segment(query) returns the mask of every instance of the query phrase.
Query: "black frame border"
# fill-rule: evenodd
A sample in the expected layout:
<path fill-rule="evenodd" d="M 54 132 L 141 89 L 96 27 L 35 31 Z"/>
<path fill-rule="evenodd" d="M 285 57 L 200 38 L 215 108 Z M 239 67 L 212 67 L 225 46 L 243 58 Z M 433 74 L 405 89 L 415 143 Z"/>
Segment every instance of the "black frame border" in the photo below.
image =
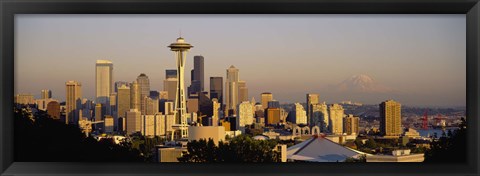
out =
<path fill-rule="evenodd" d="M 480 34 L 480 3 L 476 0 L 327 0 L 248 0 L 244 1 L 234 0 L 143 0 L 139 1 L 129 0 L 99 0 L 72 1 L 62 0 L 0 0 L 0 34 L 0 51 L 1 55 L 0 66 L 0 137 L 0 174 L 5 175 L 152 175 L 200 175 L 204 174 L 243 175 L 342 175 L 372 176 L 379 175 L 479 175 L 479 129 L 478 114 L 480 107 L 479 84 Z M 13 115 L 14 71 L 14 20 L 15 14 L 466 14 L 467 54 L 467 105 L 468 127 L 468 163 L 463 164 L 373 163 L 312 163 L 238 164 L 227 163 L 219 164 L 183 164 L 163 163 L 159 164 L 129 163 L 96 163 L 14 162 L 13 149 Z"/>

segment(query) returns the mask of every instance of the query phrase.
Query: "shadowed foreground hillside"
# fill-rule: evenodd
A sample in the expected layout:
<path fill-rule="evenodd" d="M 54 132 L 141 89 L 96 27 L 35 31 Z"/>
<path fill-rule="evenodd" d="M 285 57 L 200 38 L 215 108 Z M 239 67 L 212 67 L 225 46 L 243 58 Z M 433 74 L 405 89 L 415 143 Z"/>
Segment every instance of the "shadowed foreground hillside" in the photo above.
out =
<path fill-rule="evenodd" d="M 65 125 L 64 123 L 48 118 L 47 114 L 41 111 L 35 115 L 33 119 L 29 119 L 30 113 L 23 110 L 15 109 L 14 144 L 14 151 L 15 161 L 20 162 L 143 162 L 144 160 L 136 150 L 131 150 L 127 145 L 116 145 L 111 141 L 98 141 L 91 137 L 86 137 L 75 125 Z"/>

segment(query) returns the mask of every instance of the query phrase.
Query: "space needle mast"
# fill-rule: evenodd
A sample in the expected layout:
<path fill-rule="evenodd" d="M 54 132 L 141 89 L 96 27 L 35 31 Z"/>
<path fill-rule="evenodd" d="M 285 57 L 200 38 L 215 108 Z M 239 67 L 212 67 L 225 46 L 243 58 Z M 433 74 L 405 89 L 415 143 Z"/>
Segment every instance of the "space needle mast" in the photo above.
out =
<path fill-rule="evenodd" d="M 184 74 L 184 70 L 186 55 L 190 48 L 193 48 L 193 46 L 185 42 L 184 38 L 180 36 L 176 41 L 168 46 L 175 54 L 176 61 L 177 65 L 178 80 L 176 89 L 175 110 L 174 114 L 175 118 L 175 126 L 179 127 L 181 134 L 180 133 L 181 138 L 188 138 L 188 129 L 186 115 L 186 102 L 185 95 Z M 172 140 L 175 133 L 172 131 Z"/>

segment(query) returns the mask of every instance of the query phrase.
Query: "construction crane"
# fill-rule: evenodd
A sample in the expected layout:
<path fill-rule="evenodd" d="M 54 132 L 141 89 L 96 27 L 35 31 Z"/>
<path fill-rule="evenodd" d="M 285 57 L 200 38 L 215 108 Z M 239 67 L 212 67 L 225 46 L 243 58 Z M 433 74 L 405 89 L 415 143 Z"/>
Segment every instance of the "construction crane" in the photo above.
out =
<path fill-rule="evenodd" d="M 422 119 L 422 128 L 423 130 L 427 130 L 428 128 L 428 109 L 425 109 L 424 116 Z"/>

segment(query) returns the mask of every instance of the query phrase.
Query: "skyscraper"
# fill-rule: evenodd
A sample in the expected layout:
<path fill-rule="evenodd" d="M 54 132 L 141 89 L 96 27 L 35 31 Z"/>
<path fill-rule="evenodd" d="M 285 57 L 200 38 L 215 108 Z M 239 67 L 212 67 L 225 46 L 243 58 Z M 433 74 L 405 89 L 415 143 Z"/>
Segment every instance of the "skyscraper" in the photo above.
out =
<path fill-rule="evenodd" d="M 300 103 L 295 103 L 294 106 L 295 108 L 289 113 L 288 117 L 288 121 L 289 121 L 295 124 L 307 124 L 307 119 L 306 112 L 303 107 Z"/>
<path fill-rule="evenodd" d="M 69 81 L 67 82 L 66 83 L 66 115 L 65 120 L 66 124 L 77 124 L 80 117 L 79 116 L 79 112 L 82 106 L 82 100 L 81 83 L 74 81 Z"/>
<path fill-rule="evenodd" d="M 137 78 L 137 82 L 139 86 L 140 92 L 140 99 L 142 100 L 146 97 L 149 97 L 150 93 L 150 84 L 148 76 L 143 73 L 141 73 Z M 146 105 L 145 103 L 146 101 L 141 101 L 140 106 L 140 110 L 143 116 L 144 115 L 146 114 L 145 108 L 146 110 Z"/>
<path fill-rule="evenodd" d="M 218 101 L 218 99 L 214 98 L 212 100 L 212 109 L 213 107 L 212 113 L 213 111 L 212 120 L 212 126 L 218 126 L 220 115 L 220 113 L 219 115 L 221 105 Z"/>
<path fill-rule="evenodd" d="M 239 74 L 238 76 L 239 70 L 232 65 L 227 69 L 227 74 L 225 86 L 226 90 L 226 108 L 227 112 L 231 109 L 235 111 L 236 111 L 236 105 L 237 105 L 239 101 L 238 96 L 238 88 Z M 233 114 L 227 114 L 230 116 Z"/>
<path fill-rule="evenodd" d="M 141 130 L 141 113 L 139 110 L 135 109 L 132 109 L 126 113 L 126 133 L 129 135 L 136 132 L 140 132 Z"/>
<path fill-rule="evenodd" d="M 262 93 L 261 96 L 261 103 L 263 108 L 266 109 L 268 108 L 268 102 L 273 100 L 273 94 L 268 92 L 264 92 L 266 93 Z"/>
<path fill-rule="evenodd" d="M 43 90 L 41 90 L 41 99 L 48 99 L 52 98 L 52 94 L 51 90 L 45 89 Z"/>
<path fill-rule="evenodd" d="M 193 46 L 185 42 L 184 38 L 179 37 L 176 41 L 168 46 L 175 54 L 177 66 L 178 81 L 177 85 L 177 89 L 175 101 L 175 114 L 176 118 L 180 119 L 180 130 L 181 132 L 180 137 L 185 139 L 188 135 L 188 131 L 186 119 L 186 102 L 184 81 L 184 70 L 186 55 L 187 53 Z"/>
<path fill-rule="evenodd" d="M 138 85 L 137 81 L 135 81 L 131 83 L 130 88 L 130 109 L 136 109 L 140 111 L 141 105 L 141 94 L 139 84 Z"/>
<path fill-rule="evenodd" d="M 109 102 L 109 97 L 110 95 L 113 91 L 113 65 L 111 61 L 107 60 L 97 60 L 96 63 L 96 80 L 95 78 L 96 84 L 95 82 L 96 88 L 96 103 L 100 103 L 104 106 L 101 107 L 107 107 Z"/>
<path fill-rule="evenodd" d="M 177 77 L 177 70 L 166 70 L 166 78 L 164 81 L 164 91 L 166 91 L 168 96 L 168 100 L 170 100 L 175 101 L 177 85 L 178 80 Z"/>
<path fill-rule="evenodd" d="M 392 100 L 388 100 L 383 102 L 379 105 L 380 111 L 380 133 L 386 137 L 396 137 L 400 136 L 402 132 L 401 125 L 401 104 Z"/>
<path fill-rule="evenodd" d="M 239 96 L 238 94 L 239 100 L 239 102 L 248 101 L 248 89 L 246 85 L 246 81 L 239 81 L 238 84 Z"/>
<path fill-rule="evenodd" d="M 329 131 L 333 134 L 338 135 L 343 134 L 343 122 L 344 110 L 342 106 L 338 104 L 334 104 L 329 106 Z"/>
<path fill-rule="evenodd" d="M 306 107 L 307 117 L 307 121 L 310 125 L 311 126 L 315 125 L 315 120 L 311 117 L 313 117 L 313 110 L 312 106 L 318 104 L 319 102 L 319 94 L 306 94 Z"/>
<path fill-rule="evenodd" d="M 238 105 L 238 114 L 237 121 L 236 126 L 237 124 L 237 130 L 241 130 L 243 134 L 245 131 L 245 126 L 253 124 L 254 120 L 254 116 L 252 105 L 249 101 L 244 101 Z"/>
<path fill-rule="evenodd" d="M 347 135 L 358 134 L 359 130 L 358 125 L 359 127 L 359 117 L 355 117 L 351 114 L 349 114 L 344 120 L 344 131 Z"/>
<path fill-rule="evenodd" d="M 314 126 L 319 126 L 320 130 L 325 133 L 328 132 L 329 126 L 329 117 L 328 108 L 325 102 L 324 102 L 320 104 L 314 104 L 310 107 L 312 107 L 312 116 L 311 120 L 313 124 L 310 125 Z"/>
<path fill-rule="evenodd" d="M 199 92 L 204 91 L 204 57 L 200 55 L 198 56 L 194 56 L 194 76 L 193 80 L 195 80 L 199 82 Z"/>
<path fill-rule="evenodd" d="M 119 119 L 120 117 L 125 118 L 125 113 L 129 111 L 130 110 L 131 102 L 130 104 L 131 99 L 130 95 L 131 95 L 130 87 L 128 87 L 127 85 L 123 85 L 117 89 L 117 112 Z"/>
<path fill-rule="evenodd" d="M 216 98 L 218 101 L 218 103 L 223 104 L 223 77 L 210 77 L 210 97 L 211 99 Z"/>

